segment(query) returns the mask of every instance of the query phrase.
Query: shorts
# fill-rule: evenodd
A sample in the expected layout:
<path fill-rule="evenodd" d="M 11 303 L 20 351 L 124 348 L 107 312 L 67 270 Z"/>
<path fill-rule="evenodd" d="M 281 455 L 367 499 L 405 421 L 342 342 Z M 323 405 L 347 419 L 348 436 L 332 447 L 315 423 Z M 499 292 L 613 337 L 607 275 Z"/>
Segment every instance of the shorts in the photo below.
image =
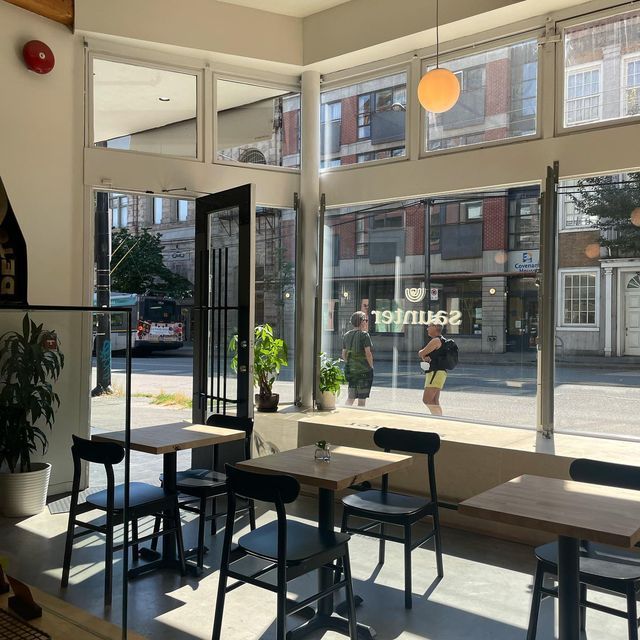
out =
<path fill-rule="evenodd" d="M 373 380 L 373 371 L 372 369 L 367 373 L 348 379 L 348 398 L 353 399 L 364 399 L 369 398 L 370 393 Z"/>
<path fill-rule="evenodd" d="M 444 386 L 445 382 L 447 378 L 447 372 L 443 370 L 440 370 L 432 372 L 430 371 L 426 373 L 425 380 L 425 388 L 433 388 L 441 390 Z"/>

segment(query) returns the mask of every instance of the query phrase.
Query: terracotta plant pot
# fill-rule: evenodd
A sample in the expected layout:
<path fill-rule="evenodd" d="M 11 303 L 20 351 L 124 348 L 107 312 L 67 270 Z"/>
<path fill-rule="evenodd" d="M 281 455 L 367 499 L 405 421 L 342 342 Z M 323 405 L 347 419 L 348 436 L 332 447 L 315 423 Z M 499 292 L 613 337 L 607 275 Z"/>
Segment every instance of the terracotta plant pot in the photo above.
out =
<path fill-rule="evenodd" d="M 26 517 L 41 513 L 45 506 L 51 469 L 50 463 L 32 463 L 32 472 L 14 473 L 0 473 L 0 514 L 6 517 Z"/>
<path fill-rule="evenodd" d="M 263 396 L 260 394 L 255 394 L 255 402 L 258 411 L 263 412 L 273 412 L 277 411 L 278 404 L 279 400 L 279 394 L 272 394 L 269 396 Z"/>
<path fill-rule="evenodd" d="M 326 392 L 321 392 L 319 399 L 318 398 L 319 409 L 327 411 L 331 410 L 335 410 L 336 404 L 336 398 L 335 394 L 329 391 L 324 391 Z"/>

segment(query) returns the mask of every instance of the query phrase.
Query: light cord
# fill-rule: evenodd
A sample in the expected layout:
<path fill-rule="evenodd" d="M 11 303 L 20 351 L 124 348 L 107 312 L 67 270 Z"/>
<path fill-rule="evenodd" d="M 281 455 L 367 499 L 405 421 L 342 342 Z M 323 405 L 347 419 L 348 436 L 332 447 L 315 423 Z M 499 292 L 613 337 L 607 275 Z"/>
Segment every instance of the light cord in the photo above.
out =
<path fill-rule="evenodd" d="M 439 68 L 439 0 L 436 0 L 436 68 Z"/>

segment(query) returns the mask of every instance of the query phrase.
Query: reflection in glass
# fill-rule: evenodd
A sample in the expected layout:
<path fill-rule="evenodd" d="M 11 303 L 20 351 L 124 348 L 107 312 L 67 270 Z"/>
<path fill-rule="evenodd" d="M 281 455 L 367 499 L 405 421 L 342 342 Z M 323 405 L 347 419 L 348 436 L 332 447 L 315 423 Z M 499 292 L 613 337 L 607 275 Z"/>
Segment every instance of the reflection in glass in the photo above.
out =
<path fill-rule="evenodd" d="M 326 91 L 321 94 L 320 116 L 321 146 L 321 169 L 351 164 L 405 156 L 406 89 L 407 77 L 405 72 L 396 74 Z"/>
<path fill-rule="evenodd" d="M 640 115 L 640 12 L 634 11 L 569 28 L 564 31 L 564 125 L 568 127 L 597 122 Z"/>
<path fill-rule="evenodd" d="M 300 94 L 279 89 L 223 80 L 218 80 L 216 85 L 217 97 L 217 160 L 295 168 L 300 168 Z"/>
<path fill-rule="evenodd" d="M 93 60 L 93 146 L 193 158 L 197 156 L 196 110 L 197 98 L 197 77 L 193 75 L 160 69 L 98 59 Z"/>
<path fill-rule="evenodd" d="M 447 196 L 328 210 L 325 219 L 322 325 L 322 350 L 333 357 L 339 357 L 354 312 L 363 312 L 369 320 L 367 332 L 371 340 L 374 364 L 373 386 L 366 404 L 367 408 L 426 413 L 421 396 L 426 380 L 417 352 L 427 343 L 427 325 L 433 317 L 445 322 L 444 336 L 454 339 L 459 349 L 459 365 L 449 373 L 440 400 L 444 415 L 508 425 L 535 426 L 536 343 L 538 332 L 538 290 L 534 282 L 539 267 L 538 200 L 537 186 L 499 191 Z M 347 398 L 347 388 L 340 398 Z"/>
<path fill-rule="evenodd" d="M 447 61 L 444 66 L 454 72 L 460 81 L 461 91 L 460 98 L 453 108 L 443 113 L 426 112 L 427 125 L 426 151 L 433 151 L 536 134 L 537 101 L 538 45 L 536 39 L 523 42 Z M 435 67 L 424 65 L 423 74 Z"/>

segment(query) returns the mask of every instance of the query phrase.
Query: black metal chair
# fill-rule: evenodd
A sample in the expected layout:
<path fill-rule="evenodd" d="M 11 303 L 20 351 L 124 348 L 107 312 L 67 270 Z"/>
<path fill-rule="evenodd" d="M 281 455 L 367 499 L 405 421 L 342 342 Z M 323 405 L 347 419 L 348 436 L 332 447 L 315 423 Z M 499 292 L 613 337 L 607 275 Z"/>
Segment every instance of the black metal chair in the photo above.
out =
<path fill-rule="evenodd" d="M 640 554 L 607 545 L 581 540 L 580 549 L 580 620 L 581 630 L 585 630 L 586 620 L 586 607 L 628 619 L 628 640 L 638 640 L 638 625 L 637 598 L 640 585 Z M 572 480 L 627 489 L 640 490 L 640 467 L 601 462 L 587 459 L 578 459 L 571 464 L 570 475 Z M 527 635 L 527 640 L 535 640 L 536 636 L 540 604 L 544 597 L 558 597 L 558 590 L 554 587 L 545 587 L 543 583 L 545 576 L 558 577 L 558 547 L 556 541 L 536 548 L 535 553 L 537 560 L 532 602 Z M 595 588 L 618 594 L 626 598 L 626 611 L 588 601 L 588 587 Z"/>
<path fill-rule="evenodd" d="M 227 513 L 212 639 L 220 640 L 225 598 L 227 593 L 244 583 L 248 583 L 268 590 L 277 594 L 276 640 L 286 640 L 286 616 L 301 610 L 316 601 L 343 587 L 346 589 L 349 620 L 349 637 L 353 640 L 357 638 L 356 617 L 348 549 L 349 534 L 334 532 L 324 532 L 314 526 L 286 519 L 285 505 L 294 501 L 298 496 L 300 487 L 298 481 L 290 476 L 252 473 L 226 465 L 227 481 Z M 237 497 L 274 503 L 278 519 L 262 526 L 240 537 L 233 562 L 231 558 L 231 549 L 235 517 Z M 340 561 L 344 567 L 344 580 L 335 582 L 323 591 L 297 602 L 287 600 L 287 583 L 300 576 L 327 566 L 335 570 L 334 561 Z M 267 561 L 268 565 L 255 573 L 248 575 L 233 568 L 248 555 Z M 273 570 L 277 572 L 276 585 L 259 578 Z M 228 577 L 237 580 L 233 585 L 227 586 Z"/>
<path fill-rule="evenodd" d="M 112 596 L 113 554 L 122 548 L 122 544 L 114 546 L 114 527 L 124 522 L 124 485 L 115 485 L 113 465 L 117 464 L 123 460 L 125 453 L 123 446 L 113 443 L 94 442 L 74 435 L 72 450 L 74 470 L 71 500 L 65 546 L 61 587 L 66 588 L 68 584 L 73 546 L 73 541 L 77 538 L 93 533 L 101 533 L 106 536 L 105 553 L 105 585 L 104 602 L 106 607 L 111 604 Z M 129 510 L 127 516 L 132 525 L 132 537 L 131 544 L 134 558 L 138 555 L 138 543 L 172 532 L 175 532 L 182 575 L 186 574 L 184 552 L 177 494 L 168 494 L 161 488 L 146 483 L 132 482 L 129 489 Z M 104 465 L 107 481 L 107 489 L 88 495 L 84 503 L 78 505 L 79 499 L 82 461 Z M 138 518 L 160 514 L 172 521 L 173 526 L 140 538 L 138 534 Z M 104 511 L 106 515 L 106 521 L 103 525 L 77 520 L 79 515 L 94 510 Z M 75 527 L 81 527 L 85 531 L 75 532 Z"/>
<path fill-rule="evenodd" d="M 217 518 L 226 516 L 226 511 L 217 511 L 217 498 L 226 495 L 226 474 L 214 470 L 193 468 L 177 473 L 177 486 L 180 508 L 188 512 L 198 514 L 197 568 L 202 570 L 204 563 L 204 557 L 206 549 L 204 540 L 206 522 L 211 521 L 211 535 L 215 535 L 217 531 Z M 215 416 L 215 426 L 245 430 L 245 437 L 243 441 L 243 454 L 230 462 L 251 459 L 251 441 L 253 430 L 253 419 L 242 420 L 237 418 L 227 419 L 223 416 Z M 255 516 L 255 506 L 253 500 L 248 500 L 242 507 L 238 509 L 238 513 L 248 512 L 251 530 L 256 529 Z M 212 513 L 207 516 L 207 503 L 212 502 Z M 154 532 L 159 530 L 160 524 L 160 519 L 156 518 Z M 152 550 L 156 549 L 158 539 L 153 539 Z M 161 474 L 160 478 L 161 484 L 164 478 Z"/>
<path fill-rule="evenodd" d="M 381 489 L 364 491 L 346 496 L 342 500 L 343 505 L 342 532 L 356 533 L 379 539 L 379 564 L 383 564 L 385 557 L 385 540 L 403 543 L 404 547 L 405 593 L 405 608 L 412 609 L 412 582 L 411 551 L 432 538 L 434 539 L 438 580 L 443 578 L 443 566 L 434 458 L 440 447 L 440 439 L 438 434 L 391 428 L 378 428 L 374 435 L 374 443 L 388 452 L 392 450 L 427 455 L 429 499 L 390 492 L 388 488 L 388 473 L 383 476 Z M 433 527 L 429 533 L 416 541 L 412 541 L 412 526 L 424 517 L 432 517 Z M 402 527 L 403 531 L 402 537 L 387 534 L 385 525 Z M 368 523 L 360 527 L 350 526 L 348 521 L 350 517 L 365 519 Z M 379 527 L 378 533 L 371 530 Z"/>

